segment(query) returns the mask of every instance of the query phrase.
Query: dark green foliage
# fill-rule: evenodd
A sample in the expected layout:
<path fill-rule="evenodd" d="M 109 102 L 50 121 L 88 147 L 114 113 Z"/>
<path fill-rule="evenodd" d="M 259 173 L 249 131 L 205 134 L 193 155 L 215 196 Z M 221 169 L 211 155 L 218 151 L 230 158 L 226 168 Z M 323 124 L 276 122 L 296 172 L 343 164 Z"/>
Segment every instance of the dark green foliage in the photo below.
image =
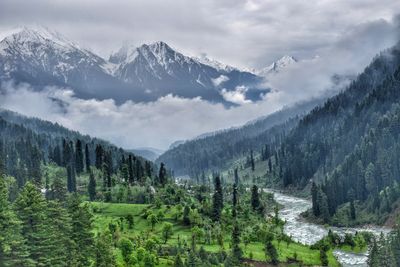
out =
<path fill-rule="evenodd" d="M 212 219 L 215 221 L 219 221 L 220 219 L 223 206 L 223 193 L 222 188 L 221 181 L 219 176 L 216 176 L 214 182 L 214 189 L 213 200 L 212 215 Z"/>
<path fill-rule="evenodd" d="M 266 257 L 268 257 L 270 262 L 274 265 L 278 264 L 278 253 L 275 247 L 272 242 L 273 238 L 271 234 L 269 233 L 266 238 L 265 243 L 265 253 Z"/>
<path fill-rule="evenodd" d="M 256 211 L 260 208 L 260 205 L 259 192 L 258 192 L 259 190 L 257 186 L 258 185 L 253 185 L 251 191 L 251 205 L 253 210 Z"/>
<path fill-rule="evenodd" d="M 75 164 L 76 172 L 77 174 L 81 174 L 84 170 L 84 164 L 83 149 L 81 140 L 78 139 L 75 144 Z"/>
<path fill-rule="evenodd" d="M 190 225 L 191 222 L 190 221 L 189 214 L 190 216 L 190 208 L 187 204 L 184 208 L 183 213 L 183 223 L 186 225 Z"/>
<path fill-rule="evenodd" d="M 236 262 L 240 262 L 243 253 L 239 245 L 240 245 L 240 231 L 239 226 L 237 221 L 234 222 L 232 233 L 232 256 L 238 261 Z"/>
<path fill-rule="evenodd" d="M 161 186 L 165 186 L 165 185 L 167 182 L 167 171 L 166 171 L 164 163 L 161 163 L 160 166 L 158 180 L 159 178 L 159 182 Z"/>
<path fill-rule="evenodd" d="M 67 188 L 68 192 L 76 192 L 76 175 L 74 165 L 71 164 L 67 166 Z"/>
<path fill-rule="evenodd" d="M 184 267 L 184 265 L 181 257 L 179 253 L 175 256 L 174 263 L 174 265 L 172 266 L 177 267 Z"/>
<path fill-rule="evenodd" d="M 326 251 L 324 249 L 320 249 L 320 258 L 322 266 L 328 266 L 329 263 Z"/>
<path fill-rule="evenodd" d="M 129 239 L 124 238 L 120 240 L 119 245 L 118 245 L 121 251 L 122 255 L 123 258 L 126 263 L 128 263 L 130 257 L 133 252 L 134 248 L 133 244 L 132 243 Z"/>
<path fill-rule="evenodd" d="M 90 170 L 91 162 L 89 148 L 88 144 L 86 144 L 85 147 L 85 162 L 86 172 L 89 172 Z"/>
<path fill-rule="evenodd" d="M 94 266 L 97 267 L 112 267 L 116 266 L 116 260 L 113 251 L 112 243 L 112 239 L 111 235 L 106 233 L 107 234 L 100 234 L 96 237 L 94 250 L 95 258 Z"/>
<path fill-rule="evenodd" d="M 89 176 L 88 192 L 90 201 L 94 201 L 96 198 L 96 180 L 93 172 L 91 170 Z"/>
<path fill-rule="evenodd" d="M 31 266 L 33 262 L 30 262 L 28 258 L 29 254 L 27 249 L 26 242 L 21 233 L 21 221 L 17 217 L 12 209 L 11 210 L 10 204 L 8 201 L 8 191 L 5 179 L 1 174 L 0 177 L 0 267 L 25 266 Z"/>
<path fill-rule="evenodd" d="M 68 211 L 71 217 L 71 240 L 75 243 L 76 249 L 76 253 L 75 255 L 78 265 L 87 267 L 93 254 L 93 246 L 94 240 L 92 230 L 92 225 L 93 215 L 92 215 L 88 204 L 81 203 L 80 197 L 76 194 L 72 194 L 68 201 Z"/>
<path fill-rule="evenodd" d="M 55 247 L 52 244 L 52 234 L 56 234 L 50 231 L 50 227 L 46 211 L 47 205 L 45 199 L 35 185 L 28 182 L 23 189 L 15 202 L 15 210 L 18 217 L 22 224 L 22 234 L 26 242 L 30 259 L 36 264 L 40 266 L 43 265 L 48 265 L 55 259 L 50 255 Z"/>
<path fill-rule="evenodd" d="M 102 145 L 97 145 L 95 151 L 95 165 L 97 169 L 102 169 L 103 165 L 104 155 L 104 153 Z"/>

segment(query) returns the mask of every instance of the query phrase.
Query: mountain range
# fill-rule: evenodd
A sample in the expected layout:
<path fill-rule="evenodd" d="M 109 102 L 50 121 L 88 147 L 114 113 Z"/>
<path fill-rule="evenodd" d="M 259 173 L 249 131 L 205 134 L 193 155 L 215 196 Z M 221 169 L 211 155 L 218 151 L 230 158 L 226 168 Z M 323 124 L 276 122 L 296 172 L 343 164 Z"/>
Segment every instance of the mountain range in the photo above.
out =
<path fill-rule="evenodd" d="M 229 105 L 233 104 L 225 94 L 238 90 L 245 95 L 246 100 L 256 101 L 261 99 L 270 89 L 263 85 L 264 76 L 281 70 L 287 66 L 297 61 L 292 57 L 286 56 L 262 70 L 252 72 L 229 66 L 204 56 L 198 57 L 189 57 L 175 50 L 166 43 L 161 41 L 139 46 L 125 45 L 107 59 L 79 46 L 59 33 L 43 27 L 21 27 L 6 35 L 0 42 L 0 80 L 18 83 L 28 83 L 36 90 L 41 90 L 46 86 L 55 86 L 71 88 L 77 97 L 87 99 L 93 98 L 100 99 L 114 99 L 118 104 L 130 100 L 137 102 L 153 101 L 169 94 L 186 98 L 200 97 L 207 101 Z"/>

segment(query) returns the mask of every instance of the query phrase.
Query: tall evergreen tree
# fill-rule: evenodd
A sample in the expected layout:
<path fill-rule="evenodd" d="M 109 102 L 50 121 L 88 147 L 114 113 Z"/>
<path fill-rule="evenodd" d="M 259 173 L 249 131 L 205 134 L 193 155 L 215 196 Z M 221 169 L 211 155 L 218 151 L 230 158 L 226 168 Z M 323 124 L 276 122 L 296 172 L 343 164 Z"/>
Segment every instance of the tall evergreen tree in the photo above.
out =
<path fill-rule="evenodd" d="M 14 204 L 16 213 L 19 219 L 22 223 L 22 236 L 26 239 L 28 251 L 30 258 L 36 266 L 51 266 L 52 258 L 48 255 L 51 255 L 51 250 L 53 249 L 51 237 L 51 230 L 50 232 L 46 214 L 47 205 L 45 200 L 39 189 L 34 185 L 29 182 L 23 188 Z"/>
<path fill-rule="evenodd" d="M 91 162 L 89 148 L 87 143 L 85 146 L 85 162 L 86 172 L 89 173 L 90 171 Z"/>
<path fill-rule="evenodd" d="M 101 233 L 96 237 L 94 249 L 95 259 L 94 266 L 97 267 L 112 267 L 116 266 L 116 260 L 114 254 L 112 245 L 113 241 L 111 235 L 107 233 Z"/>
<path fill-rule="evenodd" d="M 93 171 L 90 171 L 89 177 L 88 190 L 89 197 L 90 201 L 94 201 L 96 198 L 96 180 Z"/>
<path fill-rule="evenodd" d="M 217 175 L 215 178 L 214 183 L 214 187 L 213 202 L 212 216 L 214 221 L 219 221 L 220 219 L 223 206 L 223 194 L 221 182 L 220 177 Z"/>
<path fill-rule="evenodd" d="M 260 205 L 259 194 L 259 190 L 257 186 L 258 185 L 253 185 L 251 192 L 251 205 L 253 210 L 255 211 L 259 209 Z"/>
<path fill-rule="evenodd" d="M 159 177 L 159 181 L 162 187 L 164 187 L 167 182 L 167 171 L 166 171 L 164 163 L 162 163 L 160 164 Z"/>
<path fill-rule="evenodd" d="M 47 205 L 46 213 L 47 221 L 47 231 L 49 234 L 51 245 L 51 250 L 49 250 L 47 257 L 50 259 L 49 266 L 63 266 L 67 267 L 75 264 L 73 260 L 75 253 L 74 249 L 75 247 L 73 242 L 70 238 L 71 232 L 71 219 L 68 213 L 64 207 L 57 201 L 49 201 Z"/>
<path fill-rule="evenodd" d="M 71 223 L 72 227 L 71 232 L 71 239 L 75 244 L 76 248 L 76 252 L 75 257 L 76 261 L 79 266 L 90 266 L 90 261 L 93 255 L 93 244 L 94 242 L 92 230 L 93 216 L 91 213 L 90 208 L 88 204 L 83 204 L 79 197 L 76 193 L 71 195 L 68 201 L 68 211 L 71 217 Z"/>
<path fill-rule="evenodd" d="M 82 173 L 84 170 L 84 166 L 83 149 L 81 140 L 78 139 L 75 144 L 75 164 L 76 172 L 78 175 Z"/>
<path fill-rule="evenodd" d="M 240 231 L 239 226 L 237 221 L 236 219 L 233 226 L 232 235 L 232 254 L 235 259 L 237 263 L 239 263 L 242 257 L 242 251 L 240 247 Z"/>
<path fill-rule="evenodd" d="M 26 245 L 26 241 L 23 237 L 21 233 L 22 228 L 21 223 L 12 209 L 8 200 L 8 189 L 4 177 L 0 175 L 0 267 L 27 266 L 32 266 L 33 262 L 29 261 L 29 255 L 28 250 Z"/>
<path fill-rule="evenodd" d="M 234 170 L 234 183 L 237 185 L 235 186 L 239 186 L 239 179 L 238 170 L 237 166 Z"/>
<path fill-rule="evenodd" d="M 99 143 L 96 147 L 95 152 L 95 167 L 100 170 L 101 169 L 103 168 L 104 152 L 103 148 Z"/>
<path fill-rule="evenodd" d="M 129 183 L 131 186 L 134 182 L 134 176 L 135 170 L 134 172 L 133 158 L 131 154 L 129 154 L 128 159 L 128 167 L 129 179 Z"/>
<path fill-rule="evenodd" d="M 76 192 L 76 178 L 74 166 L 71 164 L 70 163 L 67 167 L 67 186 L 68 192 Z"/>

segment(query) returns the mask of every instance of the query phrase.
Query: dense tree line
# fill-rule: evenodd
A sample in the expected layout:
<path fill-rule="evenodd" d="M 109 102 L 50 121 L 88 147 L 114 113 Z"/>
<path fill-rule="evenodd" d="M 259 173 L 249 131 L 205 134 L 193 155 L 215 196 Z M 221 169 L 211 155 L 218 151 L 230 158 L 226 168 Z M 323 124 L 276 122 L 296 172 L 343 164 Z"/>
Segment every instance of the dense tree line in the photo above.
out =
<path fill-rule="evenodd" d="M 68 131 L 60 126 L 34 119 L 33 122 L 27 123 L 31 120 L 21 116 L 20 121 L 29 125 L 32 129 L 16 123 L 6 120 L 0 116 L 0 165 L 4 167 L 5 174 L 15 177 L 17 182 L 18 187 L 22 187 L 27 181 L 31 181 L 40 187 L 44 183 L 42 169 L 42 165 L 53 163 L 61 167 L 65 167 L 68 174 L 68 191 L 73 192 L 77 191 L 76 176 L 85 172 L 89 173 L 91 167 L 95 167 L 103 172 L 104 183 L 108 187 L 112 187 L 112 175 L 120 171 L 126 171 L 125 180 L 131 184 L 142 181 L 147 177 L 154 175 L 155 167 L 152 163 L 114 146 L 98 139 L 93 139 L 87 136 L 83 136 L 76 132 Z M 19 118 L 14 112 L 12 119 Z M 7 111 L 2 111 L 0 114 L 4 114 Z M 50 131 L 45 134 L 45 130 Z"/>

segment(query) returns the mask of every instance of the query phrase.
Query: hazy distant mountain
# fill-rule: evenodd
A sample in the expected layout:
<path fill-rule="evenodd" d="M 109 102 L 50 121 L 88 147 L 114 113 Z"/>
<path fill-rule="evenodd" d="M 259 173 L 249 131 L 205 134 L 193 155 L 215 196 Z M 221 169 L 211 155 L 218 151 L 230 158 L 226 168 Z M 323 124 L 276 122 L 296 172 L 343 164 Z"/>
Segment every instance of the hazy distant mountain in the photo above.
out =
<path fill-rule="evenodd" d="M 114 99 L 118 102 L 123 102 L 127 100 L 140 101 L 152 101 L 169 94 L 189 98 L 200 97 L 209 101 L 227 104 L 231 103 L 224 98 L 224 93 L 246 87 L 245 93 L 246 99 L 254 101 L 260 100 L 263 94 L 268 92 L 267 88 L 260 88 L 262 78 L 252 73 L 240 70 L 233 67 L 223 67 L 222 63 L 217 64 L 213 61 L 188 57 L 176 51 L 163 42 L 144 44 L 139 47 L 129 46 L 124 46 L 116 53 L 106 60 L 90 51 L 82 48 L 58 33 L 42 27 L 29 28 L 23 27 L 16 30 L 0 41 L 0 77 L 1 81 L 10 80 L 29 83 L 39 90 L 45 85 L 53 85 L 72 88 L 78 97 L 103 99 L 110 98 Z"/>
<path fill-rule="evenodd" d="M 154 161 L 165 151 L 159 149 L 147 147 L 142 147 L 144 148 L 138 148 L 127 150 L 137 155 L 149 160 Z"/>

